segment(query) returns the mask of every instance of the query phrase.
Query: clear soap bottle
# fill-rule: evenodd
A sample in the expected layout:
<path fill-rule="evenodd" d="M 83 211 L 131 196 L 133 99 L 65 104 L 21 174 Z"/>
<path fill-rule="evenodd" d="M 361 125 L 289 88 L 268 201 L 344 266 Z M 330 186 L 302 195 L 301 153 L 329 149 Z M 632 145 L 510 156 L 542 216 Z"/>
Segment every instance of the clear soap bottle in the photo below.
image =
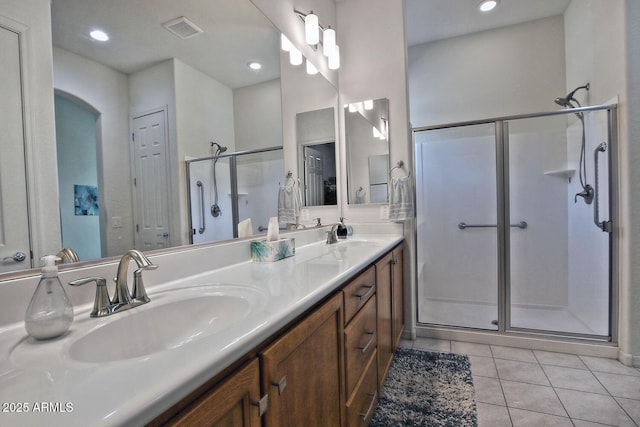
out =
<path fill-rule="evenodd" d="M 38 284 L 35 292 L 27 308 L 25 316 L 25 328 L 29 335 L 37 339 L 42 340 L 54 338 L 63 334 L 69 329 L 73 321 L 73 308 L 64 289 L 58 277 L 58 269 L 55 263 L 58 258 L 53 255 L 48 255 L 41 259 L 44 263 L 42 270 L 42 276 Z"/>

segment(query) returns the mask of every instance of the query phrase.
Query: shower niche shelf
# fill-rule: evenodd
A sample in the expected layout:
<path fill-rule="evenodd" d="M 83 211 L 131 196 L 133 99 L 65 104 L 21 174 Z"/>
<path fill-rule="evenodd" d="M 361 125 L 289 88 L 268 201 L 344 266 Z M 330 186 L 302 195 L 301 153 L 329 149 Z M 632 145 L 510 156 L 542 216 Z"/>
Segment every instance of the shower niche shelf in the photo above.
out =
<path fill-rule="evenodd" d="M 546 175 L 559 177 L 565 179 L 567 179 L 569 183 L 570 182 L 575 173 L 575 169 L 571 168 L 566 168 L 568 169 L 561 169 L 545 171 L 544 174 Z"/>

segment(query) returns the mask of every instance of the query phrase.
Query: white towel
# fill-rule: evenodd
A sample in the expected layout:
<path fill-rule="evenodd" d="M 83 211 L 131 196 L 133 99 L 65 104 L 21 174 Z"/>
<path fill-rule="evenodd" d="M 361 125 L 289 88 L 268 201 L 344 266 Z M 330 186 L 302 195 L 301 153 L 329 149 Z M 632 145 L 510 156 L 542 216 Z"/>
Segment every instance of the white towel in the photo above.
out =
<path fill-rule="evenodd" d="M 415 209 L 414 208 L 414 199 L 412 183 L 410 176 L 393 178 L 390 179 L 389 202 L 389 219 L 395 221 L 401 221 L 413 218 Z"/>
<path fill-rule="evenodd" d="M 253 235 L 252 226 L 252 222 L 251 218 L 248 218 L 238 223 L 238 237 L 240 238 L 244 238 L 249 237 Z"/>
<path fill-rule="evenodd" d="M 297 224 L 297 218 L 300 214 L 301 204 L 301 195 L 297 186 L 295 184 L 291 185 L 280 186 L 278 197 L 278 219 L 279 223 Z"/>

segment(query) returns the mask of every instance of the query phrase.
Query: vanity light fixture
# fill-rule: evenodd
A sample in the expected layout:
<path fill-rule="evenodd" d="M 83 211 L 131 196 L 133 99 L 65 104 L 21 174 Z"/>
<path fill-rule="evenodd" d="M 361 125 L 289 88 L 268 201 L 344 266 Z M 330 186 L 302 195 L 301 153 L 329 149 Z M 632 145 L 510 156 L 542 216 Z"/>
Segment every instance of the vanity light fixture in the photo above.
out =
<path fill-rule="evenodd" d="M 320 32 L 318 16 L 311 12 L 304 17 L 305 31 L 305 41 L 310 45 L 317 45 L 319 42 L 319 32 Z"/>
<path fill-rule="evenodd" d="M 101 30 L 95 29 L 97 30 L 93 30 L 90 32 L 90 36 L 95 40 L 103 42 L 110 40 L 108 34 Z"/>
<path fill-rule="evenodd" d="M 336 46 L 336 31 L 329 26 L 323 32 L 323 54 L 327 57 L 331 56 Z"/>
<path fill-rule="evenodd" d="M 281 49 L 286 52 L 290 52 L 293 47 L 292 43 L 290 41 L 285 35 L 281 33 Z"/>
<path fill-rule="evenodd" d="M 494 9 L 498 5 L 499 1 L 500 0 L 484 0 L 482 1 L 481 1 L 478 7 L 479 7 L 480 11 L 484 12 L 488 12 Z"/>
<path fill-rule="evenodd" d="M 306 63 L 306 70 L 307 74 L 312 75 L 314 75 L 318 73 L 318 70 L 307 58 Z"/>
<path fill-rule="evenodd" d="M 351 104 L 348 104 L 348 111 L 351 113 L 357 112 L 357 105 L 353 103 L 349 103 Z"/>
<path fill-rule="evenodd" d="M 295 66 L 300 65 L 302 64 L 303 60 L 303 56 L 301 52 L 296 48 L 292 46 L 290 51 L 289 52 L 290 60 L 290 64 Z"/>
<path fill-rule="evenodd" d="M 364 109 L 367 110 L 372 110 L 373 108 L 373 100 L 365 100 L 363 104 L 364 104 Z"/>
<path fill-rule="evenodd" d="M 340 66 L 340 60 L 339 47 L 337 44 L 334 49 L 334 51 L 328 58 L 328 68 L 332 70 L 337 70 Z"/>

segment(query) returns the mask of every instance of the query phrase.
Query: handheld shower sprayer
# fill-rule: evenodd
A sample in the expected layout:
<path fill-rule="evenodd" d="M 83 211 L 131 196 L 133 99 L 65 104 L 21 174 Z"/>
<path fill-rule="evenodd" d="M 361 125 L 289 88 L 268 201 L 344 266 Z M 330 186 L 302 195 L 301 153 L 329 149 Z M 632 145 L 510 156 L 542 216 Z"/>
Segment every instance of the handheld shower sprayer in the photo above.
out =
<path fill-rule="evenodd" d="M 216 164 L 219 158 L 219 156 L 227 150 L 227 146 L 222 146 L 218 143 L 212 141 L 210 144 L 213 154 L 212 170 L 213 196 L 214 201 L 211 207 L 211 215 L 215 218 L 222 214 L 220 206 L 218 204 L 218 196 L 216 174 Z M 217 147 L 214 151 L 214 146 Z"/>
<path fill-rule="evenodd" d="M 590 85 L 588 82 L 586 85 L 580 86 L 575 89 L 567 94 L 566 97 L 559 97 L 555 99 L 555 103 L 561 106 L 568 108 L 576 108 L 576 105 L 573 104 L 572 101 L 576 103 L 579 108 L 581 105 L 577 99 L 574 96 L 577 91 L 581 89 L 590 90 Z"/>

